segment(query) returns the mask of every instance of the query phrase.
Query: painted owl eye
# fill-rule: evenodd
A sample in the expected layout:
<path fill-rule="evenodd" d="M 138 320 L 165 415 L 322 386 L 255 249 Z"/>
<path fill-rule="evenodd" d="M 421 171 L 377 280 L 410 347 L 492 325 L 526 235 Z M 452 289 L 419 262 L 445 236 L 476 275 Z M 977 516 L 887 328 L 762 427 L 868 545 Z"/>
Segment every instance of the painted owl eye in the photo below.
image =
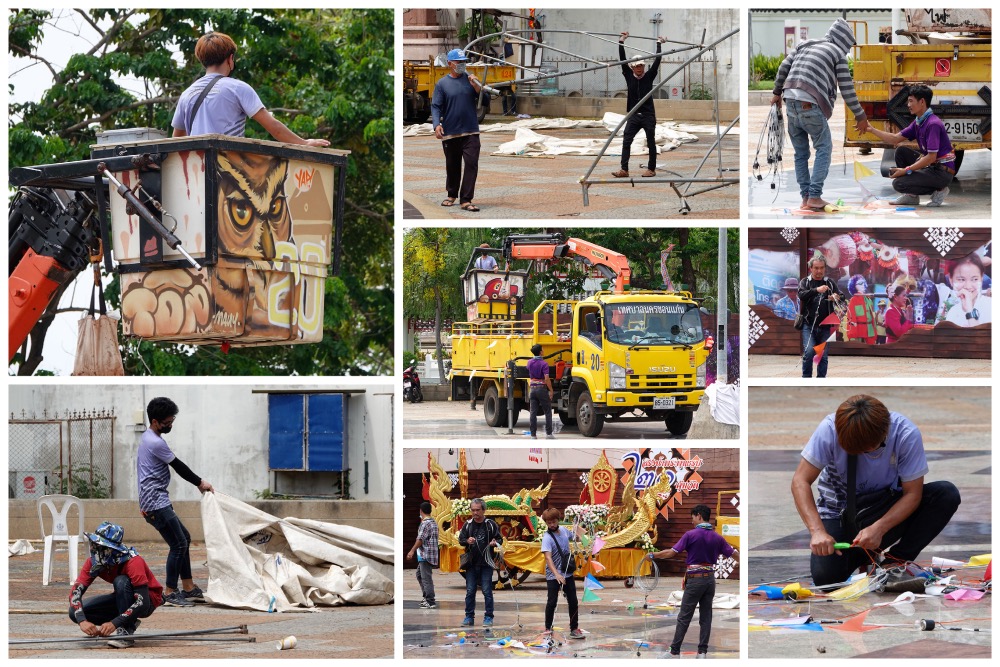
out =
<path fill-rule="evenodd" d="M 272 200 L 268 216 L 271 220 L 275 220 L 281 217 L 284 211 L 285 205 L 285 198 L 280 196 Z"/>
<path fill-rule="evenodd" d="M 250 225 L 253 220 L 254 214 L 253 210 L 248 200 L 240 198 L 233 198 L 228 201 L 230 215 L 237 227 L 244 228 Z"/>

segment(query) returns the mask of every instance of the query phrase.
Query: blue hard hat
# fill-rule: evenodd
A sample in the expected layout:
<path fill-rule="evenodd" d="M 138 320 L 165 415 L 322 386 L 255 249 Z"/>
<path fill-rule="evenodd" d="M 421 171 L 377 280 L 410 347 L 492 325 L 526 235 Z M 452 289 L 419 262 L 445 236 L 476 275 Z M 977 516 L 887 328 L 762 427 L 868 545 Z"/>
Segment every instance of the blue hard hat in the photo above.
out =
<path fill-rule="evenodd" d="M 468 58 L 463 50 L 455 48 L 449 51 L 447 55 L 447 61 L 467 61 Z"/>

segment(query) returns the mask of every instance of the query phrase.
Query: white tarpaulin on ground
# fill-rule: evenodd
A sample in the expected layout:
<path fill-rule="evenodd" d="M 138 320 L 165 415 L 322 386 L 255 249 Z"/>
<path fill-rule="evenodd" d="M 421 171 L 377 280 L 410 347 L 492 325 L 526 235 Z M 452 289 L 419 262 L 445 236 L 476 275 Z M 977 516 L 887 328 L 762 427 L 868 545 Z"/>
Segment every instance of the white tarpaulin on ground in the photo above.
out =
<path fill-rule="evenodd" d="M 739 605 L 739 598 L 736 594 L 718 593 L 713 597 L 712 609 L 736 609 Z M 680 606 L 683 598 L 683 591 L 680 590 L 671 592 L 666 602 L 660 605 Z"/>
<path fill-rule="evenodd" d="M 393 538 L 358 528 L 293 517 L 279 519 L 222 493 L 205 493 L 202 498 L 201 510 L 208 557 L 209 576 L 206 597 L 210 602 L 230 607 L 269 611 L 288 611 L 347 604 L 378 605 L 391 602 L 394 594 L 393 571 L 394 551 Z"/>
<path fill-rule="evenodd" d="M 564 139 L 548 135 L 539 134 L 529 129 L 519 128 L 513 140 L 500 145 L 495 154 L 508 155 L 597 155 L 606 141 L 606 137 L 587 139 Z M 699 141 L 696 135 L 676 130 L 674 122 L 662 122 L 655 125 L 655 142 L 659 152 L 671 151 L 684 143 Z M 648 155 L 645 133 L 640 131 L 633 141 L 630 152 L 633 156 Z M 609 133 L 621 122 L 623 115 L 609 112 L 603 116 L 602 124 Z M 615 156 L 621 155 L 623 142 L 620 134 L 609 145 L 605 155 Z"/>
<path fill-rule="evenodd" d="M 573 120 L 565 118 L 532 118 L 500 123 L 480 124 L 480 133 L 513 132 L 522 128 L 526 129 L 541 130 L 586 128 L 599 128 L 605 126 L 601 120 Z M 430 136 L 434 134 L 432 124 L 424 123 L 405 127 L 403 136 Z"/>
<path fill-rule="evenodd" d="M 707 387 L 705 393 L 709 400 L 710 412 L 715 422 L 732 425 L 739 425 L 739 390 L 737 386 L 715 382 Z"/>

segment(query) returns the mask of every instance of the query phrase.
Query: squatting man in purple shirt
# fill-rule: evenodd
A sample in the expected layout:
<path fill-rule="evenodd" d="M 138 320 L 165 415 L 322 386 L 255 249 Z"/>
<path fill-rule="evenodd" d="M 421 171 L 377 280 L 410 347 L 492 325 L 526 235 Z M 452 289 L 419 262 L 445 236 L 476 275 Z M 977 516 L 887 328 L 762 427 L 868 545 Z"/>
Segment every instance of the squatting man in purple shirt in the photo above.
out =
<path fill-rule="evenodd" d="M 137 459 L 137 473 L 140 511 L 146 521 L 157 530 L 169 546 L 163 604 L 169 606 L 190 607 L 196 602 L 206 602 L 201 589 L 193 583 L 189 552 L 190 534 L 174 510 L 167 490 L 171 477 L 169 468 L 173 468 L 178 475 L 198 488 L 201 493 L 214 492 L 213 486 L 198 476 L 172 452 L 162 436 L 169 433 L 179 412 L 178 406 L 169 398 L 158 397 L 151 400 L 147 407 L 149 427 L 141 436 Z M 177 589 L 179 577 L 184 590 Z"/>
<path fill-rule="evenodd" d="M 791 484 L 791 490 L 796 508 L 810 534 L 811 574 L 816 586 L 845 582 L 858 567 L 870 567 L 881 551 L 882 565 L 896 581 L 912 578 L 909 565 L 946 526 L 961 502 L 959 490 L 949 481 L 923 482 L 929 470 L 920 431 L 914 423 L 904 416 L 890 411 L 881 401 L 869 395 L 859 394 L 849 398 L 821 422 L 804 448 Z M 851 548 L 844 550 L 835 549 L 836 543 L 851 543 Z M 818 499 L 814 499 L 812 487 L 817 481 Z"/>
<path fill-rule="evenodd" d="M 694 610 L 699 609 L 700 634 L 696 658 L 706 658 L 712 625 L 712 606 L 716 589 L 715 576 L 715 565 L 720 556 L 731 557 L 739 552 L 712 528 L 710 507 L 699 505 L 691 509 L 691 521 L 695 528 L 685 533 L 672 548 L 648 554 L 647 559 L 670 558 L 686 550 L 686 571 L 683 582 L 683 595 L 674 637 L 665 658 L 678 658 L 684 637 L 693 618 Z"/>
<path fill-rule="evenodd" d="M 858 122 L 858 130 L 870 132 L 886 143 L 894 146 L 896 167 L 890 171 L 893 188 L 902 195 L 893 202 L 896 206 L 919 206 L 919 195 L 931 195 L 930 207 L 940 207 L 949 193 L 949 186 L 956 173 L 956 157 L 945 126 L 930 108 L 933 92 L 927 85 L 917 85 L 910 88 L 907 103 L 908 110 L 916 117 L 913 122 L 898 133 L 889 133 L 872 127 L 866 119 Z M 918 150 L 900 145 L 904 142 L 916 140 Z"/>

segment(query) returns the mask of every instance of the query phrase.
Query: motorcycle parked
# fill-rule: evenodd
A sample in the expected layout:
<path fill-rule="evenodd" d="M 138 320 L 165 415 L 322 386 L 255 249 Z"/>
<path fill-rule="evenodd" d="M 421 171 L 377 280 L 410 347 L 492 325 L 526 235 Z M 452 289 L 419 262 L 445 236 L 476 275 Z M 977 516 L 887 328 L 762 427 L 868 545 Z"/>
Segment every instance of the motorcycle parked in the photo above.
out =
<path fill-rule="evenodd" d="M 412 403 L 423 402 L 423 396 L 420 384 L 419 376 L 416 370 L 416 364 L 412 364 L 409 368 L 405 369 L 403 375 L 403 399 Z"/>

